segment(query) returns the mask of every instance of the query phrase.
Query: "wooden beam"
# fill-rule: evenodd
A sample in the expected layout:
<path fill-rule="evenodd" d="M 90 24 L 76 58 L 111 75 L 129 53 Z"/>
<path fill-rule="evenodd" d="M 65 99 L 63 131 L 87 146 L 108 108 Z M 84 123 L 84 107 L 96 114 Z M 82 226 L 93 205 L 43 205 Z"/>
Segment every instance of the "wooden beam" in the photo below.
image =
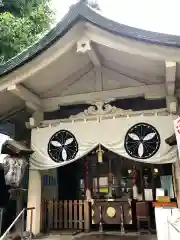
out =
<path fill-rule="evenodd" d="M 36 127 L 39 127 L 41 123 L 44 119 L 44 115 L 43 112 L 39 111 L 38 112 L 34 112 L 31 118 L 29 118 L 29 122 L 26 122 L 25 124 L 27 129 L 32 129 Z"/>
<path fill-rule="evenodd" d="M 19 84 L 20 85 L 13 85 L 7 88 L 7 90 L 17 96 L 24 101 L 25 101 L 27 107 L 33 110 L 34 111 L 39 109 L 42 108 L 42 103 L 40 98 L 35 94 L 30 91 L 26 88 Z"/>
<path fill-rule="evenodd" d="M 84 37 L 82 39 L 77 42 L 77 53 L 87 53 L 90 59 L 94 65 L 95 67 L 100 66 L 101 66 L 101 63 L 99 57 L 97 53 L 94 49 L 89 39 Z"/>
<path fill-rule="evenodd" d="M 166 76 L 166 87 L 167 93 L 166 100 L 167 108 L 170 113 L 176 113 L 177 109 L 177 100 L 175 96 L 175 90 L 176 72 L 176 62 L 168 61 L 165 62 Z"/>
<path fill-rule="evenodd" d="M 171 62 L 167 61 L 165 62 L 166 70 L 166 82 L 167 92 L 169 96 L 174 96 L 175 91 L 175 87 L 176 73 L 176 62 Z"/>
<path fill-rule="evenodd" d="M 99 67 L 95 67 L 94 71 L 95 69 L 95 88 L 97 92 L 103 91 L 103 87 L 102 72 L 102 67 L 101 66 Z"/>
<path fill-rule="evenodd" d="M 94 66 L 98 67 L 96 66 L 101 66 L 101 63 L 99 58 L 97 54 L 91 45 L 91 49 L 87 51 L 89 58 L 90 58 L 94 65 Z"/>
<path fill-rule="evenodd" d="M 25 104 L 27 108 L 28 112 L 32 114 L 32 113 L 37 111 L 40 110 L 40 107 L 34 103 L 27 101 L 25 101 Z"/>
<path fill-rule="evenodd" d="M 131 87 L 113 90 L 104 91 L 81 94 L 58 97 L 44 99 L 42 100 L 44 108 L 47 110 L 48 109 L 56 109 L 60 106 L 63 105 L 67 105 L 80 104 L 95 101 L 113 99 L 111 98 L 116 99 L 131 98 L 136 97 L 143 96 L 147 99 L 161 99 L 166 97 L 166 89 L 164 84 L 156 84 L 152 85 L 148 85 L 135 87 Z"/>

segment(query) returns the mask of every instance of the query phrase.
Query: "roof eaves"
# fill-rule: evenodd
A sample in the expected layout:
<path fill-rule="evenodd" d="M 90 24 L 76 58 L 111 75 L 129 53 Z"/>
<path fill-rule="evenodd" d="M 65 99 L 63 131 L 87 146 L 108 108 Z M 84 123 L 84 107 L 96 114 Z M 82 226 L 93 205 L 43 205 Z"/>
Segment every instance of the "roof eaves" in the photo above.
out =
<path fill-rule="evenodd" d="M 136 28 L 125 25 L 114 21 L 107 18 L 100 14 L 99 14 L 95 11 L 87 6 L 83 4 L 83 5 L 79 6 L 79 15 L 81 15 L 87 21 L 114 34 L 122 36 L 140 41 L 145 41 L 153 44 L 157 44 L 172 47 L 180 47 L 180 36 L 177 36 L 173 35 L 154 32 Z"/>
<path fill-rule="evenodd" d="M 34 58 L 41 53 L 47 49 L 57 41 L 63 36 L 64 36 L 69 29 L 77 22 L 80 20 L 80 16 L 77 12 L 73 11 L 73 7 L 58 24 L 51 30 L 38 41 L 27 49 L 13 58 L 9 60 L 9 61 L 2 65 L 0 65 L 0 77 L 4 76 L 9 73 L 15 70 L 26 63 Z"/>
<path fill-rule="evenodd" d="M 83 19 L 83 20 L 88 22 L 103 29 L 112 33 L 123 37 L 130 38 L 135 40 L 147 42 L 153 44 L 164 45 L 164 46 L 180 48 L 180 36 L 176 36 L 167 34 L 153 32 L 140 29 L 121 24 L 106 18 L 89 7 L 83 3 L 77 3 L 72 6 L 68 12 L 60 22 L 51 30 L 37 42 L 30 47 L 26 50 L 7 62 L 3 65 L 0 65 L 0 77 L 4 76 L 22 66 L 29 61 L 44 51 L 63 36 L 64 36 L 69 29 L 77 22 Z"/>

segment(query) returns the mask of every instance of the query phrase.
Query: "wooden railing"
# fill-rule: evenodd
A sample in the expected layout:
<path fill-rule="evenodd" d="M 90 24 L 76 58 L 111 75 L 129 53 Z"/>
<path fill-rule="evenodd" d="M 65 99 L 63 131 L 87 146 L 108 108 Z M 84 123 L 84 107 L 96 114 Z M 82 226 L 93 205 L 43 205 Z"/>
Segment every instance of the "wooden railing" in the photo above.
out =
<path fill-rule="evenodd" d="M 87 201 L 83 200 L 72 200 L 66 201 L 68 200 L 60 201 L 52 200 L 50 201 L 44 201 L 42 202 L 41 215 L 41 227 L 42 231 L 52 230 L 67 229 L 72 229 L 85 231 L 89 231 L 90 227 L 89 203 Z"/>

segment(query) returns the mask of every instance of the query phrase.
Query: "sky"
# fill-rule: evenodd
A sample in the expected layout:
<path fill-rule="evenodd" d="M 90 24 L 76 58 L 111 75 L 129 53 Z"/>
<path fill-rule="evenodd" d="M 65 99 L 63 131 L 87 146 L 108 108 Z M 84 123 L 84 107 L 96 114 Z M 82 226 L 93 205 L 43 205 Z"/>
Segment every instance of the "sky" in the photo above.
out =
<path fill-rule="evenodd" d="M 103 15 L 110 19 L 126 25 L 156 32 L 167 33 L 175 35 L 180 35 L 180 28 L 179 24 L 180 20 L 179 14 L 180 10 L 180 0 L 121 0 L 98 0 L 99 5 L 101 9 Z M 67 0 L 63 1 L 57 0 L 52 0 L 53 8 L 55 8 L 57 12 L 57 22 L 66 14 L 68 10 L 71 5 L 77 2 L 77 0 Z"/>

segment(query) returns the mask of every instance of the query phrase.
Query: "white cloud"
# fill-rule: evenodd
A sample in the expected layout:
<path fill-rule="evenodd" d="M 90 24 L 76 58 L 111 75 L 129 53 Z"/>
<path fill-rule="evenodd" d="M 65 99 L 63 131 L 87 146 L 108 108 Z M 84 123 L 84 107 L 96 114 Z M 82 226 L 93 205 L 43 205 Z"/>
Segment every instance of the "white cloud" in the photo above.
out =
<path fill-rule="evenodd" d="M 172 1 L 164 0 L 148 0 L 150 1 L 140 0 L 98 0 L 100 7 L 102 11 L 102 14 L 111 19 L 124 24 L 127 25 L 139 28 L 157 32 L 167 33 L 171 34 L 180 35 L 179 18 L 180 0 L 170 0 Z M 52 0 L 53 7 L 57 10 L 57 21 L 59 21 L 67 12 L 70 6 L 79 0 L 68 0 L 64 1 L 56 0 Z"/>

